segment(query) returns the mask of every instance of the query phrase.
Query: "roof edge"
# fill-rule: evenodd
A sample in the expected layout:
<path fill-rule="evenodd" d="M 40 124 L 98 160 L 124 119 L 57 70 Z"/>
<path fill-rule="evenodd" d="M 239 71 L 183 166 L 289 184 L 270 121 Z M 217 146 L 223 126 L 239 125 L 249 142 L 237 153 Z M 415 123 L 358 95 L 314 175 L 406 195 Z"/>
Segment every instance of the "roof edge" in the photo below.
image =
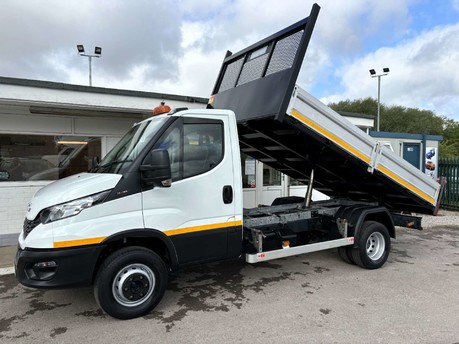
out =
<path fill-rule="evenodd" d="M 98 87 L 72 84 L 48 81 L 7 77 L 0 76 L 0 84 L 7 85 L 21 86 L 42 88 L 82 92 L 125 96 L 149 98 L 160 98 L 166 100 L 174 100 L 195 103 L 208 104 L 208 98 L 161 93 L 141 91 L 121 89 Z"/>
<path fill-rule="evenodd" d="M 440 135 L 420 134 L 411 133 L 389 132 L 384 132 L 370 131 L 369 135 L 375 138 L 401 139 L 427 140 L 438 141 L 442 141 L 444 136 Z"/>

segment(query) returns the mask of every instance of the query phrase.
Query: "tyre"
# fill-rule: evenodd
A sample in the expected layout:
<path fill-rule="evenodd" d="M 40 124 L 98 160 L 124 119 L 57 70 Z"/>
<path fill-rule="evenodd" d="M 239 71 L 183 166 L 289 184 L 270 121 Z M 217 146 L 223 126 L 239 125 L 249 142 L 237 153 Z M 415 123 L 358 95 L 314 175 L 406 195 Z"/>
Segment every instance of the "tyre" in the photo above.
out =
<path fill-rule="evenodd" d="M 356 264 L 367 269 L 377 269 L 384 265 L 389 255 L 390 249 L 390 237 L 387 228 L 379 222 L 371 221 L 365 221 L 360 231 L 357 243 L 357 247 L 352 249 L 352 257 Z"/>
<path fill-rule="evenodd" d="M 355 262 L 352 256 L 352 247 L 346 246 L 344 247 L 338 247 L 338 253 L 341 259 L 345 262 L 349 264 L 355 264 Z"/>
<path fill-rule="evenodd" d="M 127 247 L 115 252 L 108 257 L 102 264 L 95 279 L 94 290 L 95 299 L 102 310 L 111 316 L 120 319 L 129 319 L 141 316 L 150 312 L 159 303 L 163 296 L 167 285 L 168 277 L 168 272 L 165 264 L 157 254 L 143 247 Z"/>

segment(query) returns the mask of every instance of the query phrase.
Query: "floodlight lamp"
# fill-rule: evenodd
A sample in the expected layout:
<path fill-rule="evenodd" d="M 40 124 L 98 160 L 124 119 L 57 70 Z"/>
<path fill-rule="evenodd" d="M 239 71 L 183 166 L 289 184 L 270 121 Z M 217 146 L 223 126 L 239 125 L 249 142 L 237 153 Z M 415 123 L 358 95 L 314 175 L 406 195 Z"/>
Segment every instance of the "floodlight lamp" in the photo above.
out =
<path fill-rule="evenodd" d="M 385 73 L 389 73 L 389 69 L 390 68 L 386 67 L 384 68 L 383 69 L 384 74 Z"/>
<path fill-rule="evenodd" d="M 376 74 L 376 71 L 374 69 L 370 69 L 369 71 L 372 76 Z"/>
<path fill-rule="evenodd" d="M 101 55 L 102 49 L 101 47 L 97 47 L 96 45 L 94 53 L 97 55 Z"/>
<path fill-rule="evenodd" d="M 85 52 L 84 47 L 83 45 L 77 45 L 78 52 L 79 54 L 83 54 Z"/>

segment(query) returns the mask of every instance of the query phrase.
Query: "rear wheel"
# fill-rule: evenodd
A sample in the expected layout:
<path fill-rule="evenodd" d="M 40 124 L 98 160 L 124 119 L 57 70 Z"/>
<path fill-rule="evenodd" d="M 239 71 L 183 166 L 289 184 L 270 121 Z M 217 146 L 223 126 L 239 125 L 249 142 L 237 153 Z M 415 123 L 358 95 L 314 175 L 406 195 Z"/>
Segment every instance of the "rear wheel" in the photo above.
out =
<path fill-rule="evenodd" d="M 387 228 L 379 222 L 371 221 L 365 221 L 360 231 L 357 244 L 357 248 L 352 248 L 352 257 L 356 264 L 367 269 L 376 269 L 381 267 L 386 261 L 390 252 L 390 237 Z"/>
<path fill-rule="evenodd" d="M 150 250 L 142 247 L 127 247 L 115 252 L 106 259 L 100 268 L 95 281 L 94 294 L 97 302 L 102 309 L 108 314 L 116 318 L 123 319 L 129 319 L 141 316 L 147 314 L 159 303 L 163 296 L 167 285 L 168 276 L 167 269 L 164 263 L 158 255 Z"/>
<path fill-rule="evenodd" d="M 349 264 L 355 264 L 355 262 L 352 256 L 352 247 L 346 246 L 344 247 L 339 247 L 338 249 L 338 253 L 341 259 L 345 262 Z"/>

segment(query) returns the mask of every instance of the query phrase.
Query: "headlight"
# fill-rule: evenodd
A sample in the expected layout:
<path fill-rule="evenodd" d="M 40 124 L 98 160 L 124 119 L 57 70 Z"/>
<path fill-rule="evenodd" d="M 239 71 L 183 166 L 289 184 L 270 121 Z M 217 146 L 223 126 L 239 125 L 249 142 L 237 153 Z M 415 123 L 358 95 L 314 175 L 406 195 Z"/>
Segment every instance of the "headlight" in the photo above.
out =
<path fill-rule="evenodd" d="M 40 221 L 44 224 L 77 215 L 84 209 L 103 202 L 111 190 L 107 190 L 99 193 L 78 199 L 65 203 L 53 206 L 43 210 L 40 215 Z"/>

